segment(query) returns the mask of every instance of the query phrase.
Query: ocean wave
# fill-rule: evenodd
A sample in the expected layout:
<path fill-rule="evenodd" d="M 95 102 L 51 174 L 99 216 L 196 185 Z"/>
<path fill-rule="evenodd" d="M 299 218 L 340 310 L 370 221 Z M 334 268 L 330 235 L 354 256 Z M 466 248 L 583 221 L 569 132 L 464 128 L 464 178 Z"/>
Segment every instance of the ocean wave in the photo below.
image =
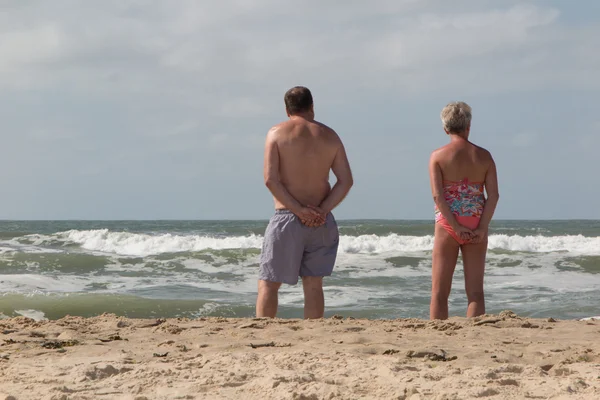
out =
<path fill-rule="evenodd" d="M 385 236 L 370 235 L 352 236 L 340 236 L 340 252 L 353 254 L 360 253 L 414 252 L 432 251 L 433 246 L 433 236 L 429 235 L 423 236 L 407 236 L 394 234 L 390 234 Z"/>
<path fill-rule="evenodd" d="M 56 234 L 57 238 L 66 242 L 80 245 L 82 249 L 129 256 L 146 256 L 167 253 L 190 252 L 211 249 L 215 250 L 260 248 L 262 241 L 262 236 L 255 235 L 235 237 L 214 237 L 195 235 L 181 235 L 165 234 L 155 235 L 121 232 L 113 232 L 103 229 L 101 230 L 89 230 L 85 231 L 73 230 Z"/>
<path fill-rule="evenodd" d="M 514 251 L 544 253 L 557 252 L 566 252 L 573 253 L 577 255 L 600 255 L 600 237 L 586 237 L 582 235 L 548 236 L 530 236 L 508 235 L 490 235 L 488 243 L 488 249 L 498 249 Z"/>
<path fill-rule="evenodd" d="M 45 244 L 60 245 L 76 245 L 85 250 L 139 257 L 169 253 L 192 252 L 210 250 L 243 249 L 261 249 L 263 237 L 259 235 L 216 237 L 199 235 L 149 234 L 110 231 L 106 229 L 99 230 L 72 230 L 46 236 L 36 235 L 34 244 L 41 247 Z M 552 236 L 528 236 L 497 234 L 489 237 L 489 249 L 498 250 L 539 253 L 568 252 L 577 255 L 600 255 L 600 237 L 587 237 L 580 235 Z M 383 236 L 373 235 L 350 236 L 342 235 L 340 239 L 340 253 L 355 254 L 429 252 L 433 247 L 433 235 L 409 236 L 393 234 Z"/>

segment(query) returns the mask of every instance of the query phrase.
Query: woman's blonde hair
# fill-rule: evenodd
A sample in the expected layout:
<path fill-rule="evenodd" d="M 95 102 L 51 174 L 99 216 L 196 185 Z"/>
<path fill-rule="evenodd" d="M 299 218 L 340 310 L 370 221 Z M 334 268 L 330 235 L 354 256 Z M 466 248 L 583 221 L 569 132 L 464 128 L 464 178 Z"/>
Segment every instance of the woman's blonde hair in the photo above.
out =
<path fill-rule="evenodd" d="M 442 109 L 441 118 L 444 130 L 450 133 L 457 134 L 465 132 L 470 126 L 472 115 L 472 110 L 470 106 L 464 102 L 451 102 Z"/>

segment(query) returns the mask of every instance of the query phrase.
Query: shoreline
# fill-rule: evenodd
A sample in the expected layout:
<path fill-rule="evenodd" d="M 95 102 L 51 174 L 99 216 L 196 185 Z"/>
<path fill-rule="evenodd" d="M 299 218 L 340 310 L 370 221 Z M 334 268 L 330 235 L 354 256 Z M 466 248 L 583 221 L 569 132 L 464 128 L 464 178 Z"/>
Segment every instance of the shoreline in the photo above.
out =
<path fill-rule="evenodd" d="M 179 321 L 186 321 L 229 320 L 234 321 L 238 320 L 275 321 L 293 321 L 295 322 L 304 321 L 303 318 L 290 317 L 260 318 L 252 316 L 244 317 L 214 316 L 183 317 L 182 316 L 150 318 L 138 317 L 132 317 L 116 314 L 112 312 L 106 312 L 101 314 L 85 316 L 68 314 L 57 318 L 50 318 L 36 315 L 37 310 L 19 310 L 18 315 L 8 316 L 4 314 L 0 313 L 0 327 L 3 322 L 21 319 L 32 320 L 37 323 L 51 323 L 64 319 L 79 318 L 87 320 L 106 316 L 133 321 L 145 321 L 149 320 L 160 321 L 174 320 Z M 407 321 L 420 321 L 423 323 L 434 322 L 427 318 L 414 317 L 384 318 L 366 318 L 333 314 L 314 321 L 338 320 L 382 322 Z M 578 321 L 600 322 L 600 316 L 594 316 L 574 318 L 534 317 L 523 315 L 518 315 L 509 310 L 505 310 L 498 314 L 485 314 L 485 317 L 489 317 L 498 316 L 503 313 L 512 313 L 523 319 L 542 321 L 554 320 L 556 322 Z M 447 320 L 460 319 L 469 320 L 468 318 L 457 315 L 451 315 Z M 476 317 L 478 320 L 484 316 Z M 299 314 L 301 314 L 301 308 L 299 308 Z"/>
<path fill-rule="evenodd" d="M 587 399 L 600 398 L 600 320 L 585 321 L 523 318 L 509 311 L 470 319 L 455 317 L 442 321 L 411 319 L 375 320 L 334 317 L 318 320 L 205 317 L 196 319 L 130 319 L 109 314 L 89 318 L 67 317 L 58 320 L 36 321 L 23 317 L 0 320 L 0 398 L 57 400 L 112 399 L 266 399 L 437 399 L 442 400 L 478 398 L 505 399 L 530 398 L 566 398 Z"/>

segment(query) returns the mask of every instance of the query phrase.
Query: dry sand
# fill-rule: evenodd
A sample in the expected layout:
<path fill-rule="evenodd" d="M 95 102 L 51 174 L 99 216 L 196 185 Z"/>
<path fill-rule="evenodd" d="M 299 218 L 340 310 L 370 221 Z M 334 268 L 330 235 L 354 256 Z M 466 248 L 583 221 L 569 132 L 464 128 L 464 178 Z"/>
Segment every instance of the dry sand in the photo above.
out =
<path fill-rule="evenodd" d="M 486 316 L 474 319 L 454 318 L 447 321 L 427 321 L 412 319 L 386 320 L 360 320 L 334 317 L 322 321 L 206 318 L 196 319 L 136 320 L 107 315 L 91 318 L 67 317 L 60 320 L 39 322 L 23 317 L 0 320 L 0 399 L 245 399 L 575 399 L 600 400 L 600 321 L 564 321 L 525 319 L 507 311 L 497 316 Z"/>

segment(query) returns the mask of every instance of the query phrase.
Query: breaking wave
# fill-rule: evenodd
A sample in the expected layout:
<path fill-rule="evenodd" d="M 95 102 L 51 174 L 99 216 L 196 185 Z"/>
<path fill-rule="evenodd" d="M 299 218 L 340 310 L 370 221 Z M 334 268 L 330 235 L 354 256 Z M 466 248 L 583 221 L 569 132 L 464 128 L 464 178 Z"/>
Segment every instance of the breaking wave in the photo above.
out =
<path fill-rule="evenodd" d="M 209 250 L 240 249 L 260 249 L 263 239 L 262 235 L 256 235 L 220 237 L 216 236 L 164 234 L 148 234 L 110 231 L 106 229 L 97 230 L 72 230 L 49 235 L 33 235 L 22 237 L 35 246 L 56 245 L 62 246 L 75 245 L 83 249 L 126 256 L 146 256 L 167 253 L 190 252 Z M 600 255 L 600 237 L 588 237 L 580 235 L 548 236 L 527 236 L 498 234 L 489 236 L 489 249 L 522 252 L 548 253 L 555 252 L 568 252 L 577 255 Z M 409 236 L 394 234 L 382 236 L 374 235 L 340 236 L 340 253 L 359 254 L 404 252 L 418 252 L 431 251 L 433 247 L 433 235 Z"/>

